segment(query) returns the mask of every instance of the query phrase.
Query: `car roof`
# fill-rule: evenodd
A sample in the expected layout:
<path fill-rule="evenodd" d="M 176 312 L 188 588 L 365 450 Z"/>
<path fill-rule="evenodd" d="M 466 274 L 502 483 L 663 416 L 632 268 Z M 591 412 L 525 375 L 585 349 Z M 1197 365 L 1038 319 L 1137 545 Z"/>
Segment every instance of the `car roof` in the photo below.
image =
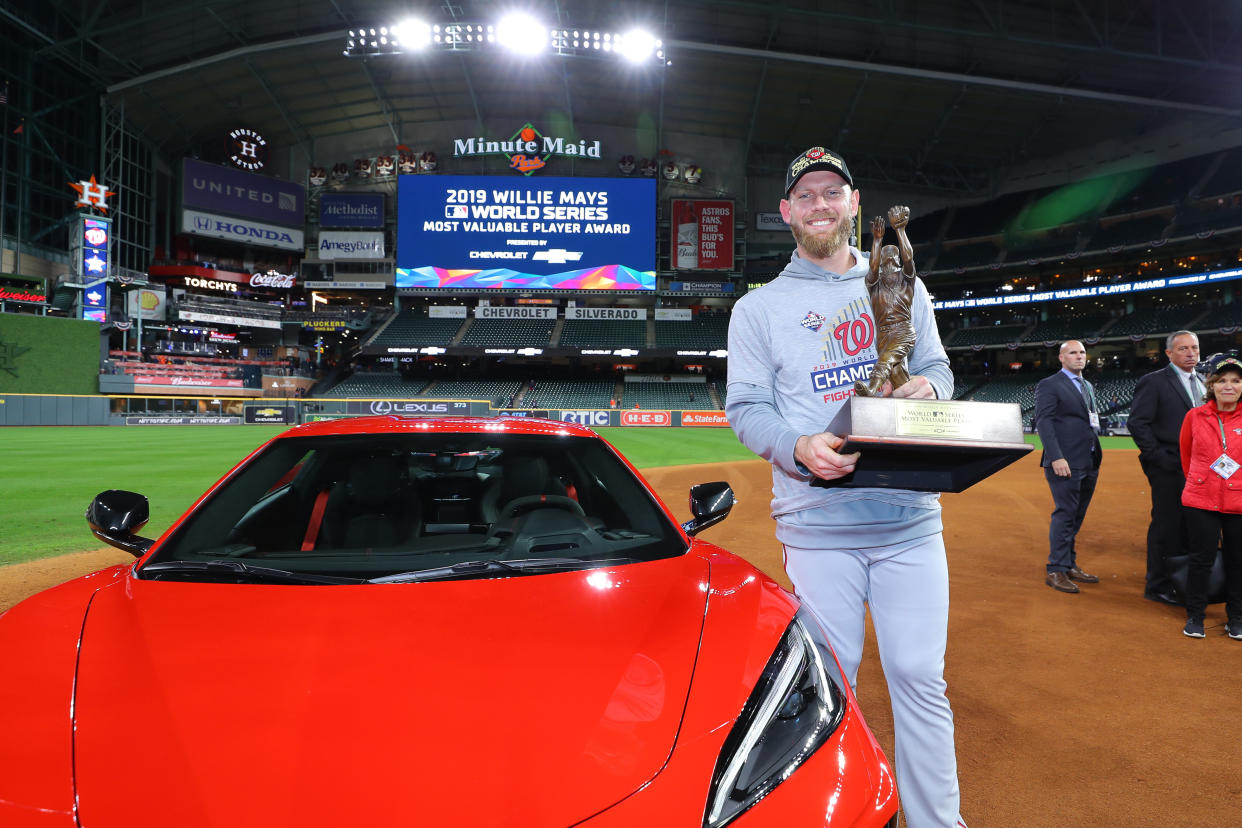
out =
<path fill-rule="evenodd" d="M 381 415 L 322 420 L 299 426 L 282 433 L 279 437 L 367 434 L 418 433 L 489 434 L 511 434 L 599 437 L 594 431 L 578 424 L 540 418 L 445 417 L 440 418 Z"/>

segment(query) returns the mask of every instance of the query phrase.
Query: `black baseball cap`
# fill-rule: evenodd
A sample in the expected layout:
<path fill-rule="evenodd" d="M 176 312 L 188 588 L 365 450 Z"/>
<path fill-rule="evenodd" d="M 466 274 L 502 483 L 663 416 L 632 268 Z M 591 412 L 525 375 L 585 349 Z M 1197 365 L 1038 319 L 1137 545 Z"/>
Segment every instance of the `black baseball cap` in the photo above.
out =
<path fill-rule="evenodd" d="M 795 158 L 789 165 L 786 176 L 785 190 L 786 196 L 799 179 L 808 172 L 821 169 L 837 173 L 851 186 L 853 185 L 852 177 L 844 160 L 838 155 L 821 147 L 812 147 Z"/>
<path fill-rule="evenodd" d="M 1222 370 L 1231 369 L 1242 375 L 1242 360 L 1234 353 L 1217 354 L 1209 360 L 1209 374 L 1219 374 Z"/>

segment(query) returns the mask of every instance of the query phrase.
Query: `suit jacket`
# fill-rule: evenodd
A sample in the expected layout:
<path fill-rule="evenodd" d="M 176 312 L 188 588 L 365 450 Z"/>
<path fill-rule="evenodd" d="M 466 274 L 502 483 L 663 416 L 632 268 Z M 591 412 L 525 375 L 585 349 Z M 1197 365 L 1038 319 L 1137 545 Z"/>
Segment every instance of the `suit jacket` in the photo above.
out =
<path fill-rule="evenodd" d="M 1140 451 L 1140 460 L 1145 468 L 1153 468 L 1181 474 L 1182 468 L 1179 455 L 1179 435 L 1185 415 L 1193 407 L 1185 385 L 1177 369 L 1170 364 L 1139 379 L 1133 396 L 1128 423 L 1130 433 Z"/>
<path fill-rule="evenodd" d="M 1043 446 L 1040 466 L 1049 467 L 1055 460 L 1065 458 L 1072 469 L 1095 469 L 1100 465 L 1102 453 L 1098 437 L 1090 423 L 1088 406 L 1077 386 L 1064 372 L 1059 371 L 1037 383 L 1035 398 L 1035 424 Z"/>

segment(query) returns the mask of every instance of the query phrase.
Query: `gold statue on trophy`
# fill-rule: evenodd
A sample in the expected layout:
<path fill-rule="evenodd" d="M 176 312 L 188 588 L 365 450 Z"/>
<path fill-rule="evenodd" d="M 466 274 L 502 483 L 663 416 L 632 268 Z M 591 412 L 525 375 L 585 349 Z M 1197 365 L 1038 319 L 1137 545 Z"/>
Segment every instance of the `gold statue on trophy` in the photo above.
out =
<path fill-rule="evenodd" d="M 911 307 L 914 291 L 915 272 L 912 246 L 906 234 L 910 213 L 908 206 L 892 206 L 888 212 L 888 223 L 896 230 L 899 246 L 883 245 L 885 222 L 882 216 L 874 217 L 871 224 L 872 244 L 869 273 L 866 281 L 876 325 L 877 360 L 868 383 L 855 382 L 855 392 L 860 396 L 879 396 L 886 381 L 895 389 L 910 380 L 905 361 L 915 345 L 916 338 L 911 316 Z"/>

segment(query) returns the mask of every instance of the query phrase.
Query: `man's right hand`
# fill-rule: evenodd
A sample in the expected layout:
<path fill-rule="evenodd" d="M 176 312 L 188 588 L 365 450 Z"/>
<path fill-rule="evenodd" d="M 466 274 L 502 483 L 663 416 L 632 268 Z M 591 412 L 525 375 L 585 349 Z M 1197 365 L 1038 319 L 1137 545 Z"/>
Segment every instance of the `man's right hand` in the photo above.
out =
<path fill-rule="evenodd" d="M 796 460 L 818 478 L 829 480 L 837 479 L 852 473 L 860 456 L 858 452 L 842 455 L 836 451 L 844 442 L 844 438 L 828 432 L 824 432 L 816 434 L 800 436 L 796 442 L 794 455 Z"/>

